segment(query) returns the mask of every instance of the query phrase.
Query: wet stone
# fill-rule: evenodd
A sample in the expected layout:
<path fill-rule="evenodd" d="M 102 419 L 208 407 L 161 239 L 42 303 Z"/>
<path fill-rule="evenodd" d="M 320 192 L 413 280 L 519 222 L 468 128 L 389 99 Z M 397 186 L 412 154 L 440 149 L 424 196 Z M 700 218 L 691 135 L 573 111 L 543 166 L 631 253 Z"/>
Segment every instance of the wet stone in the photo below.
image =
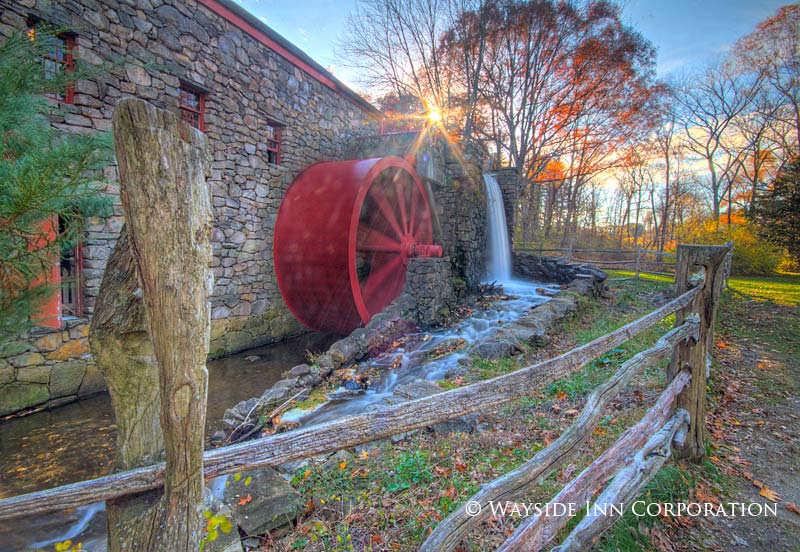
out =
<path fill-rule="evenodd" d="M 230 506 L 234 518 L 237 524 L 247 535 L 257 536 L 288 523 L 295 519 L 303 504 L 302 496 L 273 468 L 263 468 L 256 470 L 242 472 L 229 477 L 224 492 L 223 501 Z"/>

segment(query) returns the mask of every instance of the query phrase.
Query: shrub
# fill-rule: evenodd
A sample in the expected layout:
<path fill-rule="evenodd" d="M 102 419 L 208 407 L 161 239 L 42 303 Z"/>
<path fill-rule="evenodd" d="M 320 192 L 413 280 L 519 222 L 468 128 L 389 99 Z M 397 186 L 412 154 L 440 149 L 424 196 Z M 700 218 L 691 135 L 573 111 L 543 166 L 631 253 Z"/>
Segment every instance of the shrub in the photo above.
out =
<path fill-rule="evenodd" d="M 717 225 L 711 220 L 686 224 L 679 243 L 690 243 L 719 245 L 730 241 L 734 244 L 732 264 L 732 273 L 739 275 L 768 275 L 776 271 L 784 258 L 784 252 L 781 248 L 763 240 L 760 236 L 755 225 L 740 216 L 735 216 L 730 229 L 723 221 Z"/>

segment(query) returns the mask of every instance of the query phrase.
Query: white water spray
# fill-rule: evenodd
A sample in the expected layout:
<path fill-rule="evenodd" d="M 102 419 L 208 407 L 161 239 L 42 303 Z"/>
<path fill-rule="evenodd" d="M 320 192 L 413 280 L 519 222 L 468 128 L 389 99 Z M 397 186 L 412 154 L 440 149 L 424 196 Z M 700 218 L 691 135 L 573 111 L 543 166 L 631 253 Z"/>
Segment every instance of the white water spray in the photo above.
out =
<path fill-rule="evenodd" d="M 512 276 L 511 261 L 511 252 L 502 194 L 499 184 L 493 174 L 483 174 L 487 192 L 487 228 L 488 232 L 487 271 L 487 280 L 502 282 L 511 280 Z"/>

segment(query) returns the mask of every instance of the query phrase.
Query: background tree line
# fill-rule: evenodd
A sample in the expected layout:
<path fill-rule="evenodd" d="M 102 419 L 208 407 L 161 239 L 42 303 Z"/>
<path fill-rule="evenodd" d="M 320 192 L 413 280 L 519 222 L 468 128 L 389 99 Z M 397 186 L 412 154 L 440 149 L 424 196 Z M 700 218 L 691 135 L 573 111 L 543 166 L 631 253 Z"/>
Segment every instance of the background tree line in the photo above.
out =
<path fill-rule="evenodd" d="M 735 263 L 741 271 L 768 272 L 797 254 L 797 225 L 790 213 L 773 208 L 792 199 L 792 166 L 800 141 L 800 4 L 787 5 L 737 42 L 728 54 L 700 70 L 657 80 L 654 48 L 639 32 L 622 22 L 620 5 L 608 0 L 361 0 L 341 45 L 342 55 L 365 76 L 365 83 L 387 94 L 380 103 L 387 112 L 441 111 L 445 128 L 454 139 L 476 146 L 487 169 L 511 167 L 522 181 L 515 239 L 516 243 L 563 247 L 571 245 L 630 248 L 639 245 L 665 251 L 678 241 L 723 242 L 732 239 L 739 249 Z"/>

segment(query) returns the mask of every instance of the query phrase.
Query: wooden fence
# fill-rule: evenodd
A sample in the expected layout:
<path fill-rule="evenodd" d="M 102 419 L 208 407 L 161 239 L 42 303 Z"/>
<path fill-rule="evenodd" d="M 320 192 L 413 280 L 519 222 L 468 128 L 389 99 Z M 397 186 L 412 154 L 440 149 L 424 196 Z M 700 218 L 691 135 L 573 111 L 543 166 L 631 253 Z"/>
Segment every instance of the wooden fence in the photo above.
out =
<path fill-rule="evenodd" d="M 647 367 L 670 358 L 666 389 L 642 418 L 552 499 L 551 504 L 587 504 L 599 489 L 606 488 L 594 504 L 629 504 L 669 457 L 673 446 L 679 456 L 697 459 L 704 455 L 706 365 L 714 330 L 714 321 L 724 275 L 723 265 L 730 247 L 682 245 L 678 246 L 676 270 L 676 297 L 661 307 L 635 321 L 564 354 L 508 374 L 424 398 L 382 408 L 375 411 L 209 451 L 204 454 L 204 476 L 208 478 L 296 460 L 355 446 L 475 412 L 484 412 L 515 399 L 531 395 L 548 384 L 574 372 L 675 313 L 675 327 L 650 348 L 631 358 L 605 383 L 593 391 L 577 421 L 554 442 L 522 466 L 485 486 L 435 528 L 420 548 L 426 551 L 452 550 L 474 528 L 489 516 L 489 501 L 522 500 L 535 489 L 539 480 L 563 465 L 594 430 L 604 405 Z M 166 466 L 162 463 L 43 491 L 0 500 L 0 520 L 55 511 L 163 487 Z M 527 518 L 499 549 L 504 550 L 538 550 L 548 545 L 570 517 L 541 515 Z M 585 517 L 562 543 L 559 551 L 583 550 L 617 519 L 603 514 L 601 506 Z"/>

